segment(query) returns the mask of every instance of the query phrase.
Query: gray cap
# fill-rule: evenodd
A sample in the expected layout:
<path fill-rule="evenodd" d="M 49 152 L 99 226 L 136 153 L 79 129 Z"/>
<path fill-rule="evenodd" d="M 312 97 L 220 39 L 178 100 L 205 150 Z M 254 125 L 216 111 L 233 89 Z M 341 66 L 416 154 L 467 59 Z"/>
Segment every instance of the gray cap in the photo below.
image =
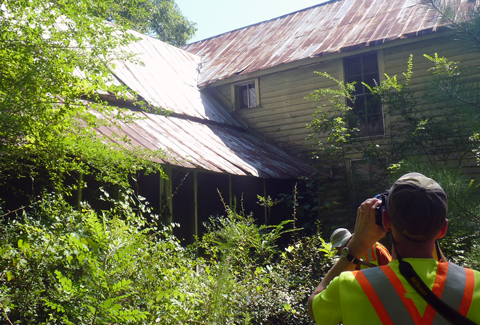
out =
<path fill-rule="evenodd" d="M 352 236 L 352 234 L 347 229 L 343 228 L 339 228 L 334 231 L 330 237 L 330 240 L 333 248 L 335 248 L 340 247 L 346 245 L 348 241 Z"/>
<path fill-rule="evenodd" d="M 413 172 L 404 175 L 397 180 L 390 190 L 388 197 L 388 213 L 393 226 L 403 235 L 413 241 L 423 241 L 428 240 L 436 236 L 444 224 L 446 219 L 447 211 L 447 196 L 439 184 L 432 179 L 425 176 L 419 173 Z"/>

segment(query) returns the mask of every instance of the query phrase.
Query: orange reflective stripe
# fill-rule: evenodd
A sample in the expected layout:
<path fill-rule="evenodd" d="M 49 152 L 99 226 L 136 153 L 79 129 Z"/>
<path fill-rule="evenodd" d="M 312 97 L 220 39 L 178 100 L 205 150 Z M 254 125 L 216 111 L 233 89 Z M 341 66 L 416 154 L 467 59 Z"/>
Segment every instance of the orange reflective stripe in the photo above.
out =
<path fill-rule="evenodd" d="M 473 295 L 475 284 L 475 279 L 474 272 L 470 269 L 465 269 L 466 273 L 466 282 L 464 295 L 461 304 L 459 308 L 459 312 L 466 317 L 470 308 L 473 297 Z"/>
<path fill-rule="evenodd" d="M 380 246 L 378 247 L 377 248 L 377 256 L 382 255 L 386 257 L 387 259 L 391 260 L 391 255 L 387 248 L 383 247 L 385 246 Z"/>
<path fill-rule="evenodd" d="M 448 272 L 448 263 L 439 263 L 437 268 L 437 272 L 435 280 L 432 291 L 437 297 L 441 297 L 444 289 Z M 426 324 L 431 324 L 435 318 L 436 311 L 431 305 L 427 304 L 427 306 L 423 316 L 423 320 L 424 320 Z"/>
<path fill-rule="evenodd" d="M 373 245 L 367 252 L 364 259 L 367 262 L 375 261 L 377 260 L 375 254 L 375 245 Z"/>
<path fill-rule="evenodd" d="M 456 310 L 465 315 L 468 314 L 468 309 L 470 308 L 471 300 L 468 296 L 468 292 L 472 291 L 469 286 L 469 270 L 457 265 L 453 263 L 439 263 L 439 269 L 447 268 L 448 270 L 441 298 L 444 302 L 455 310 Z M 435 313 L 434 324 L 449 324 L 439 313 Z M 461 308 L 463 309 L 463 313 L 462 313 Z"/>
<path fill-rule="evenodd" d="M 405 298 L 407 292 L 400 279 L 390 266 L 381 266 L 381 267 L 355 272 L 355 277 L 362 288 L 383 324 L 411 324 L 420 325 L 441 324 L 448 324 L 448 322 L 428 304 L 422 317 L 413 301 L 411 298 Z M 435 280 L 432 291 L 436 296 L 441 298 L 444 302 L 454 309 L 459 311 L 462 315 L 467 316 L 469 310 L 472 302 L 475 284 L 475 275 L 472 270 L 464 268 L 452 263 L 438 263 Z"/>
<path fill-rule="evenodd" d="M 391 255 L 387 248 L 380 243 L 376 243 L 376 247 L 375 252 L 377 260 L 378 265 L 387 265 L 392 259 Z"/>
<path fill-rule="evenodd" d="M 390 280 L 384 272 L 384 267 L 377 267 L 363 271 L 363 274 L 377 295 L 379 300 L 389 317 L 393 324 L 400 325 L 416 325 L 405 305 Z M 375 302 L 371 301 L 369 302 L 372 304 Z"/>
<path fill-rule="evenodd" d="M 403 285 L 398 277 L 390 266 L 382 266 L 381 268 L 395 289 L 395 290 L 402 301 L 406 309 L 412 318 L 415 324 L 424 324 L 422 318 L 415 305 L 412 299 L 405 298 L 407 291 Z"/>
<path fill-rule="evenodd" d="M 388 325 L 393 325 L 393 323 L 384 307 L 377 294 L 365 276 L 360 270 L 353 272 L 356 279 L 360 285 L 370 301 L 382 323 Z"/>

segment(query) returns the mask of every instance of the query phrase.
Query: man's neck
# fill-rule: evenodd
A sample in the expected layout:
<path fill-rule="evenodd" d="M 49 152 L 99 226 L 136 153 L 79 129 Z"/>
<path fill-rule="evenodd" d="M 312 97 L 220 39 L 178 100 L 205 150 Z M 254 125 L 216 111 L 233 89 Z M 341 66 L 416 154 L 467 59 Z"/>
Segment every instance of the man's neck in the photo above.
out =
<path fill-rule="evenodd" d="M 394 247 L 392 247 L 392 259 L 398 259 L 397 251 L 401 258 L 433 258 L 433 252 L 435 245 L 435 240 L 424 242 L 419 242 L 411 241 L 407 239 L 398 233 L 394 234 L 394 238 L 395 242 Z"/>

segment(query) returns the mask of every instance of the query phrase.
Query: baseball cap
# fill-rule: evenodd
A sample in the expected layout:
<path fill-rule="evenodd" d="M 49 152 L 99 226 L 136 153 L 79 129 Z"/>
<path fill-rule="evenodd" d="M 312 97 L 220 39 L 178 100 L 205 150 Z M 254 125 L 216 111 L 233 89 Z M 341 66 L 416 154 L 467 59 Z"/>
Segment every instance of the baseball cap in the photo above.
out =
<path fill-rule="evenodd" d="M 333 248 L 344 246 L 352 236 L 352 234 L 347 229 L 343 228 L 339 228 L 334 231 L 330 237 L 330 240 Z"/>
<path fill-rule="evenodd" d="M 393 226 L 403 235 L 413 241 L 425 241 L 435 237 L 445 223 L 447 212 L 447 196 L 439 184 L 432 179 L 427 177 L 420 173 L 414 172 L 403 175 L 397 180 L 392 187 L 388 195 L 388 213 Z"/>

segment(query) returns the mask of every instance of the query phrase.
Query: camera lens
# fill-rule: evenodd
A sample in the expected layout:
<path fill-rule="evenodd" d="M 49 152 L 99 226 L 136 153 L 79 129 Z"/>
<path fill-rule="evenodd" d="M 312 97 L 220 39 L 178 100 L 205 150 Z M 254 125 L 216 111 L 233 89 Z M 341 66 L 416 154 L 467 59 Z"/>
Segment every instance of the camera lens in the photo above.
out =
<path fill-rule="evenodd" d="M 382 218 L 383 210 L 386 210 L 387 208 L 387 200 L 388 192 L 386 192 L 384 193 L 375 195 L 374 198 L 381 200 L 381 204 L 380 205 L 376 207 L 375 216 L 375 221 L 378 226 L 383 227 L 383 222 Z"/>

